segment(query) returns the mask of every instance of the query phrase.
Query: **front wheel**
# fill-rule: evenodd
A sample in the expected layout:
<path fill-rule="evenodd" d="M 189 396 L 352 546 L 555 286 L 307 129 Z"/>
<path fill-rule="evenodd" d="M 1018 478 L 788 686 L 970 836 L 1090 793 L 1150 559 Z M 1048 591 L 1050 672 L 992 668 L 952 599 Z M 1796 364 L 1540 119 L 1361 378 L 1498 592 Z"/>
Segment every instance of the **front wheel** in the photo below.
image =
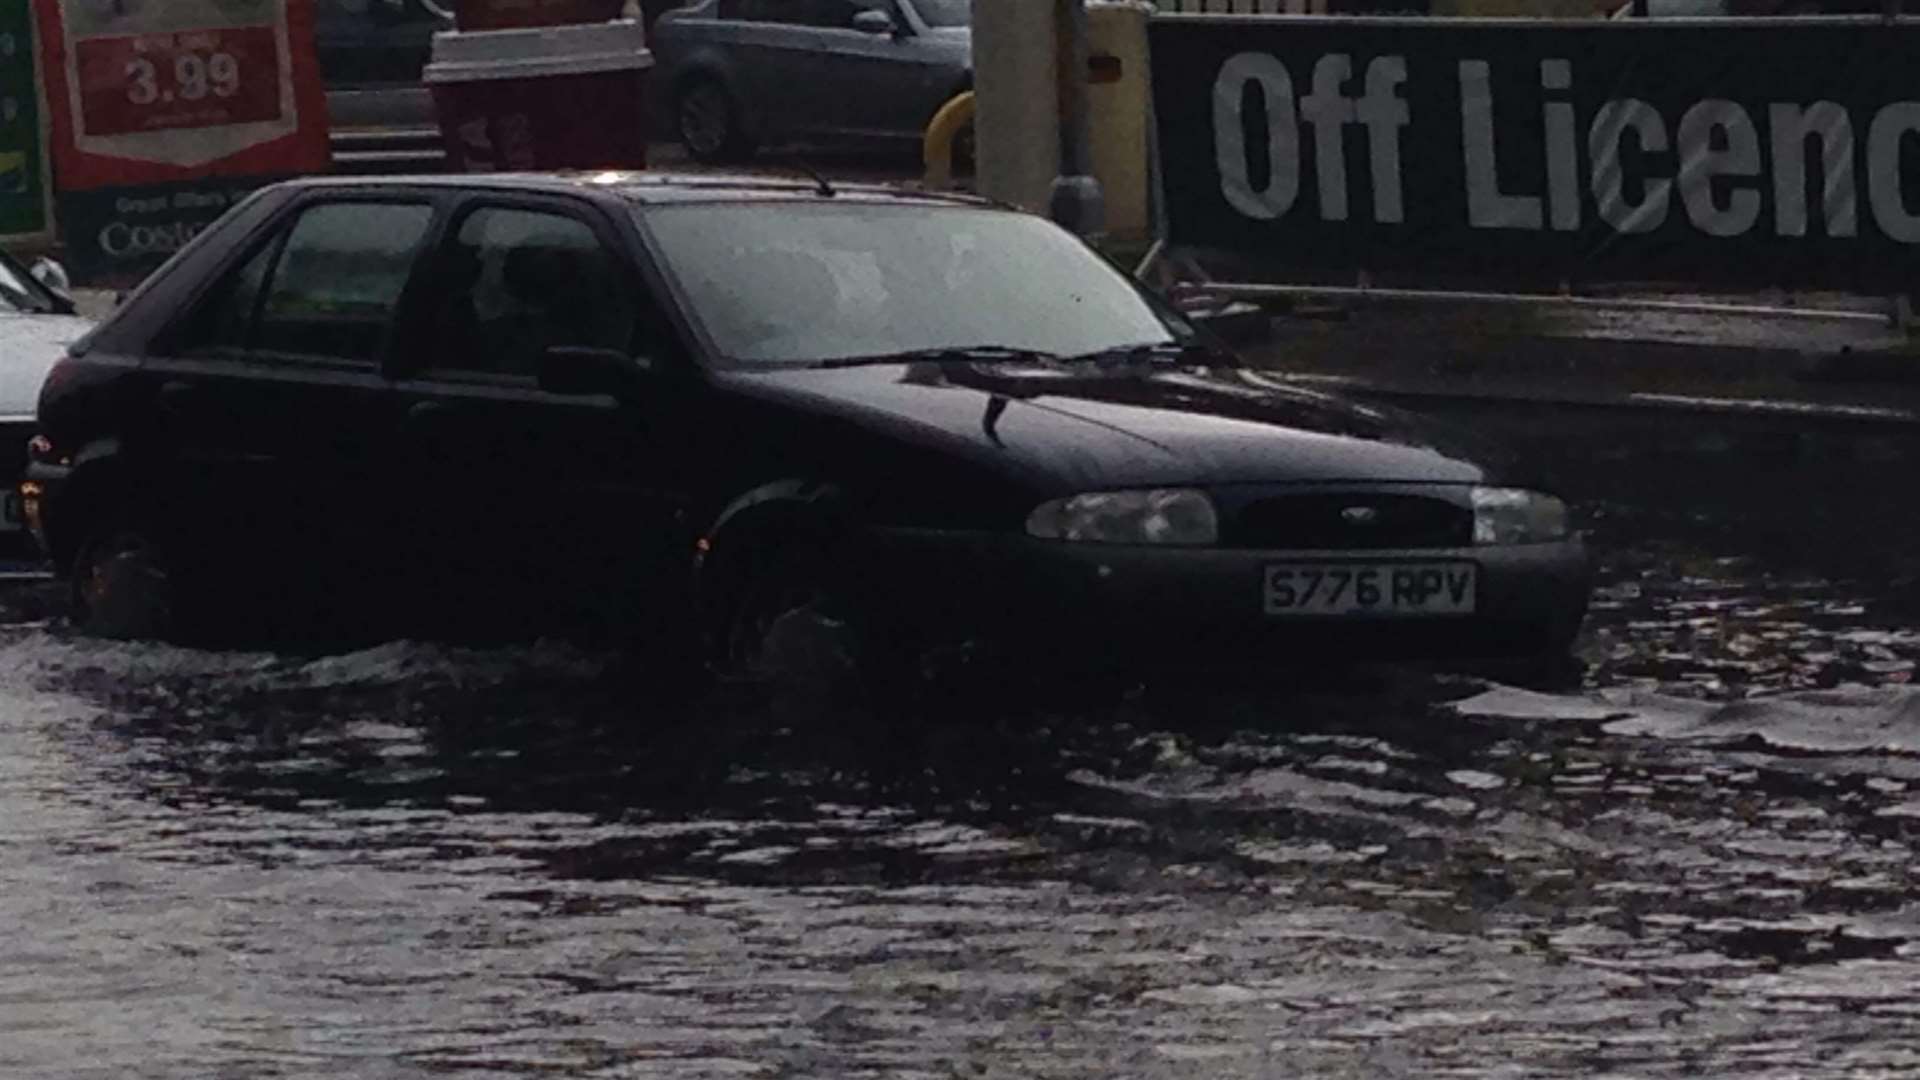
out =
<path fill-rule="evenodd" d="M 862 661 L 857 620 L 834 593 L 815 561 L 792 551 L 756 553 L 725 576 L 712 640 L 711 665 L 723 681 L 759 684 L 779 689 L 826 693 L 851 685 L 856 679 Z"/>

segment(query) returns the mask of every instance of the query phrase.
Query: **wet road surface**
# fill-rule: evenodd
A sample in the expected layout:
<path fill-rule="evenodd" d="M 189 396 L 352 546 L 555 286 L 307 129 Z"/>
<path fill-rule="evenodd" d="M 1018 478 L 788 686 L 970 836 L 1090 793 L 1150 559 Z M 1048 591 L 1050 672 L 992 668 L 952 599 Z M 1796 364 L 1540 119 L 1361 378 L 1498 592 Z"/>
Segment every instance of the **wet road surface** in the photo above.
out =
<path fill-rule="evenodd" d="M 1909 1076 L 1920 1068 L 1920 695 L 1909 686 L 1920 645 L 1908 547 L 1893 500 L 1848 502 L 1908 454 L 1822 444 L 1758 464 L 1741 438 L 1688 438 L 1653 469 L 1603 448 L 1564 456 L 1606 556 L 1600 601 L 1582 646 L 1587 685 L 1547 695 L 1449 674 L 1356 667 L 1254 694 L 1145 693 L 1117 706 L 1039 710 L 1011 701 L 963 721 L 814 713 L 741 701 L 651 709 L 618 658 L 558 643 L 484 649 L 400 642 L 335 656 L 201 652 L 77 640 L 47 615 L 44 591 L 10 588 L 0 635 L 0 1077 L 1023 1076 Z"/>

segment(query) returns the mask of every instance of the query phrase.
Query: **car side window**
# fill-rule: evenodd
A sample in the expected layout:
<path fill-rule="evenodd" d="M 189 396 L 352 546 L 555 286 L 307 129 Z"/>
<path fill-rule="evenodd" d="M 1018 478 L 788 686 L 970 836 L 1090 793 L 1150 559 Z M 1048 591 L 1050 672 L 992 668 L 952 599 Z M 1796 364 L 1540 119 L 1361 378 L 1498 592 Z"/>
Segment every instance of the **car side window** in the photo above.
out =
<path fill-rule="evenodd" d="M 534 378 L 543 352 L 558 345 L 634 351 L 639 344 L 640 305 L 618 258 L 585 222 L 560 213 L 509 207 L 481 207 L 462 219 L 435 265 L 435 279 L 441 286 L 442 305 L 433 324 L 436 336 L 428 366 L 432 369 Z"/>
<path fill-rule="evenodd" d="M 189 352 L 243 352 L 248 348 L 263 288 L 279 251 L 279 236 L 275 235 L 240 265 L 232 270 L 216 285 L 187 328 L 183 344 Z"/>
<path fill-rule="evenodd" d="M 864 10 L 885 9 L 884 4 L 868 0 L 733 0 L 721 10 L 724 16 L 746 21 L 775 23 L 820 28 L 841 29 L 850 28 L 855 15 Z"/>
<path fill-rule="evenodd" d="M 803 0 L 725 0 L 719 11 L 720 18 L 752 22 L 779 23 L 792 23 L 800 21 L 797 14 Z"/>
<path fill-rule="evenodd" d="M 376 363 L 420 247 L 433 221 L 433 207 L 424 204 L 347 202 L 314 206 L 304 211 L 289 231 L 273 268 L 251 337 L 254 351 L 367 363 Z"/>
<path fill-rule="evenodd" d="M 836 29 L 851 29 L 856 15 L 868 10 L 885 10 L 884 4 L 860 0 L 804 0 L 809 12 L 808 25 Z"/>

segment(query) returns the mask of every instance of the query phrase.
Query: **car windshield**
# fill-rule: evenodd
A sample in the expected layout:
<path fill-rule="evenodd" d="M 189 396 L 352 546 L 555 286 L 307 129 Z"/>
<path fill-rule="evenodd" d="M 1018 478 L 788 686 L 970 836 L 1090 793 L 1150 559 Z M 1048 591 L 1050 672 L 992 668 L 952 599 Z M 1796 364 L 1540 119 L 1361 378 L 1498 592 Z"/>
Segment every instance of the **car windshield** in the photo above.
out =
<path fill-rule="evenodd" d="M 965 27 L 970 25 L 972 0 L 912 0 L 913 6 L 927 24 L 932 27 Z"/>
<path fill-rule="evenodd" d="M 1047 221 L 1017 212 L 964 207 L 884 206 L 849 201 L 815 205 L 709 204 L 652 208 L 639 212 L 694 316 L 723 358 L 748 365 L 795 365 L 980 348 L 1071 357 L 1141 346 L 1178 344 L 1192 335 L 1159 310 L 1134 283 L 1075 237 Z"/>

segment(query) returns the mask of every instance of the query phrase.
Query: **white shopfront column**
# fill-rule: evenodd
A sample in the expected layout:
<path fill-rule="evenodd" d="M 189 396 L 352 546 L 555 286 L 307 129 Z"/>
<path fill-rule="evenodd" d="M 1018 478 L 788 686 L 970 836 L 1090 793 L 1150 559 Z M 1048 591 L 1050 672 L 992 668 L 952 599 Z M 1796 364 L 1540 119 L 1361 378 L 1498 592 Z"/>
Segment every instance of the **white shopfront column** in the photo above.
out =
<path fill-rule="evenodd" d="M 1054 6 L 1049 0 L 973 0 L 973 41 L 976 105 L 976 185 L 980 194 L 1036 212 L 1046 212 L 1059 167 L 1060 132 Z"/>

